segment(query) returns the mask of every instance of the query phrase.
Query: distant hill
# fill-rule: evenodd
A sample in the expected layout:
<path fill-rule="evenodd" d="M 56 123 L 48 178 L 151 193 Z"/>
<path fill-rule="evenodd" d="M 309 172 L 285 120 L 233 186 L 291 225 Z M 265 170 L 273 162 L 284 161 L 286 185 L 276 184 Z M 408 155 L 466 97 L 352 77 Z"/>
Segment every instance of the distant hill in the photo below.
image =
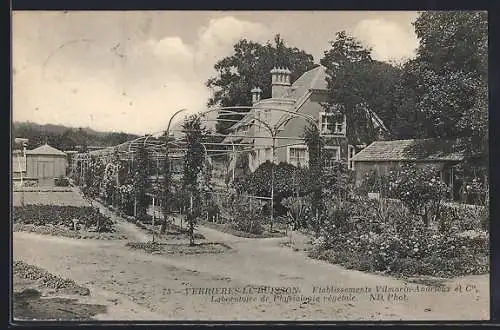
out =
<path fill-rule="evenodd" d="M 56 148 L 63 150 L 74 150 L 78 146 L 83 146 L 83 148 L 90 146 L 107 147 L 115 145 L 137 138 L 137 135 L 120 132 L 109 132 L 97 131 L 90 128 L 76 128 L 59 125 L 47 124 L 43 125 L 30 122 L 14 122 L 12 126 L 12 141 L 16 138 L 29 138 L 28 149 L 32 149 L 47 143 Z"/>
<path fill-rule="evenodd" d="M 41 132 L 45 132 L 49 134 L 62 134 L 68 130 L 82 130 L 88 134 L 92 135 L 103 136 L 111 132 L 102 132 L 94 130 L 88 127 L 83 128 L 67 127 L 69 126 L 50 124 L 40 124 L 31 122 L 13 122 L 13 128 L 19 129 L 23 129 L 30 128 Z"/>

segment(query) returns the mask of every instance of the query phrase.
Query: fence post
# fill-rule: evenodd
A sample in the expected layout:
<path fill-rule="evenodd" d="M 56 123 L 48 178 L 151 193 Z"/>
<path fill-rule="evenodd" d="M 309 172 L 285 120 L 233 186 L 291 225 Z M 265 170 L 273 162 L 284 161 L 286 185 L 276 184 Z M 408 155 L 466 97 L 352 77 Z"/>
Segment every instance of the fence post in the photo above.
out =
<path fill-rule="evenodd" d="M 137 212 L 137 200 L 135 196 L 134 198 L 134 217 L 138 216 L 137 215 L 136 210 Z"/>
<path fill-rule="evenodd" d="M 155 236 L 155 199 L 153 196 L 152 200 L 153 210 L 152 221 L 153 233 L 152 240 L 154 244 Z"/>

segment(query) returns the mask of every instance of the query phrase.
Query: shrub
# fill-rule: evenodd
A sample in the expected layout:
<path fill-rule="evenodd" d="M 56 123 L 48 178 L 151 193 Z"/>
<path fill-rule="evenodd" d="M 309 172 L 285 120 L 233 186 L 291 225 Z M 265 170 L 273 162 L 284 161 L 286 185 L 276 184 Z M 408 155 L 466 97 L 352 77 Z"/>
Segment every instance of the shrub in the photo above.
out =
<path fill-rule="evenodd" d="M 286 198 L 282 201 L 282 205 L 288 210 L 287 215 L 290 221 L 293 225 L 295 230 L 299 228 L 305 228 L 310 221 L 312 217 L 311 203 L 309 195 L 308 197 L 290 197 Z"/>
<path fill-rule="evenodd" d="M 332 197 L 339 198 L 345 200 L 353 197 L 354 189 L 354 180 L 355 182 L 354 172 L 348 169 L 346 161 L 336 161 L 330 166 L 323 168 L 321 182 L 323 186 L 323 195 L 326 197 Z"/>
<path fill-rule="evenodd" d="M 488 187 L 482 182 L 476 178 L 473 178 L 469 180 L 462 183 L 462 193 L 464 201 L 469 204 L 480 205 L 485 205 L 486 201 L 488 197 Z"/>
<path fill-rule="evenodd" d="M 378 175 L 376 171 L 373 170 L 367 173 L 366 173 L 362 180 L 360 185 L 355 190 L 358 195 L 366 197 L 368 193 L 379 193 L 383 197 L 394 197 L 389 195 L 389 186 L 387 177 L 382 175 Z"/>
<path fill-rule="evenodd" d="M 59 178 L 54 179 L 55 186 L 64 187 L 68 187 L 70 185 L 69 182 L 68 178 L 65 177 L 61 175 L 61 176 L 57 177 Z"/>
<path fill-rule="evenodd" d="M 120 197 L 120 210 L 126 214 L 127 215 L 133 215 L 134 203 L 134 190 L 133 185 L 129 184 L 125 185 L 123 185 L 118 188 L 118 190 Z"/>
<path fill-rule="evenodd" d="M 443 205 L 441 209 L 439 221 L 439 228 L 441 232 L 448 232 L 452 231 L 459 232 L 473 230 L 488 229 L 484 226 L 489 220 L 489 210 L 484 207 L 479 206 L 459 205 Z"/>
<path fill-rule="evenodd" d="M 238 193 L 246 193 L 252 195 L 270 197 L 271 187 L 271 176 L 272 168 L 274 168 L 274 183 L 275 211 L 278 215 L 285 214 L 286 210 L 281 204 L 282 199 L 289 197 L 298 195 L 303 196 L 310 192 L 310 181 L 309 183 L 307 169 L 299 168 L 287 163 L 283 162 L 277 165 L 267 161 L 257 168 L 254 172 L 235 182 L 235 188 Z"/>
<path fill-rule="evenodd" d="M 13 208 L 12 217 L 14 223 L 41 225 L 49 225 L 64 226 L 70 228 L 74 228 L 73 219 L 77 219 L 88 228 L 89 227 L 96 227 L 99 232 L 109 232 L 113 231 L 113 223 L 111 219 L 101 214 L 97 208 L 89 207 L 46 205 L 38 205 L 15 206 Z"/>
<path fill-rule="evenodd" d="M 439 213 L 442 202 L 449 192 L 449 188 L 440 180 L 438 171 L 434 168 L 430 166 L 419 168 L 412 164 L 408 164 L 397 171 L 391 171 L 388 176 L 388 191 L 389 196 L 396 198 L 402 201 L 412 214 L 421 216 L 424 224 L 428 225 L 431 219 L 435 219 L 439 217 Z"/>
<path fill-rule="evenodd" d="M 347 201 L 332 200 L 326 203 L 326 209 L 321 236 L 314 241 L 310 256 L 340 264 L 348 268 L 352 268 L 364 271 L 377 271 L 404 276 L 415 275 L 452 276 L 483 273 L 488 270 L 488 239 L 484 236 L 468 237 L 452 231 L 441 233 L 429 227 L 423 225 L 419 217 L 411 213 L 401 202 L 391 201 L 384 204 L 384 216 L 380 216 L 380 201 L 363 199 L 352 199 Z"/>
<path fill-rule="evenodd" d="M 262 209 L 258 202 L 250 198 L 238 197 L 233 201 L 232 208 L 232 224 L 235 229 L 246 232 L 259 235 L 264 232 L 263 221 L 264 217 Z"/>

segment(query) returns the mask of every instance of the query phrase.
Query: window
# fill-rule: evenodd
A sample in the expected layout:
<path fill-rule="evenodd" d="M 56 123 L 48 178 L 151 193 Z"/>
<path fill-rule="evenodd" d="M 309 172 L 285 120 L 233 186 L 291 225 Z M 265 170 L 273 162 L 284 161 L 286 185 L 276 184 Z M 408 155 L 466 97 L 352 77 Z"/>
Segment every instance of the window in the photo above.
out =
<path fill-rule="evenodd" d="M 328 135 L 345 135 L 346 127 L 346 120 L 344 115 L 336 113 L 329 113 L 322 112 L 320 115 L 321 130 L 321 134 Z"/>
<path fill-rule="evenodd" d="M 308 158 L 307 149 L 305 146 L 292 146 L 294 147 L 289 147 L 288 163 L 289 163 L 295 166 L 302 167 L 307 166 L 308 162 Z"/>
<path fill-rule="evenodd" d="M 354 161 L 352 161 L 352 157 L 353 158 L 355 154 L 355 150 L 354 146 L 350 145 L 348 145 L 348 167 L 350 170 L 354 170 Z"/>
<path fill-rule="evenodd" d="M 324 166 L 329 167 L 333 166 L 333 165 L 336 161 L 340 160 L 340 147 L 338 146 L 326 146 L 324 147 L 323 156 Z"/>

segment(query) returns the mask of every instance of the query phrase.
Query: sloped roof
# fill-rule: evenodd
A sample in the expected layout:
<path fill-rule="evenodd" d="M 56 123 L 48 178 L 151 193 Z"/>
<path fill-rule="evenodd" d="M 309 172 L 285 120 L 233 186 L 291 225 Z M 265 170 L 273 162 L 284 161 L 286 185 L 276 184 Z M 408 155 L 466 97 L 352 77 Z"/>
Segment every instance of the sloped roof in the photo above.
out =
<path fill-rule="evenodd" d="M 327 90 L 326 73 L 326 67 L 320 65 L 302 74 L 291 86 L 286 98 L 294 99 L 296 102 L 311 90 Z M 243 125 L 247 124 L 248 121 L 250 121 L 250 111 L 239 121 L 232 125 L 229 129 L 231 130 Z"/>
<path fill-rule="evenodd" d="M 47 144 L 46 144 L 32 150 L 26 151 L 26 154 L 37 155 L 50 155 L 65 156 L 67 155 L 63 152 Z"/>
<path fill-rule="evenodd" d="M 298 99 L 308 92 L 310 90 L 327 90 L 326 73 L 326 67 L 320 65 L 317 67 L 306 72 L 302 75 L 292 84 L 291 89 L 293 91 L 290 95 L 291 98 Z"/>
<path fill-rule="evenodd" d="M 412 139 L 408 140 L 376 141 L 355 155 L 352 159 L 354 161 L 437 161 L 459 161 L 464 158 L 462 154 L 454 150 L 454 141 L 437 139 Z"/>

